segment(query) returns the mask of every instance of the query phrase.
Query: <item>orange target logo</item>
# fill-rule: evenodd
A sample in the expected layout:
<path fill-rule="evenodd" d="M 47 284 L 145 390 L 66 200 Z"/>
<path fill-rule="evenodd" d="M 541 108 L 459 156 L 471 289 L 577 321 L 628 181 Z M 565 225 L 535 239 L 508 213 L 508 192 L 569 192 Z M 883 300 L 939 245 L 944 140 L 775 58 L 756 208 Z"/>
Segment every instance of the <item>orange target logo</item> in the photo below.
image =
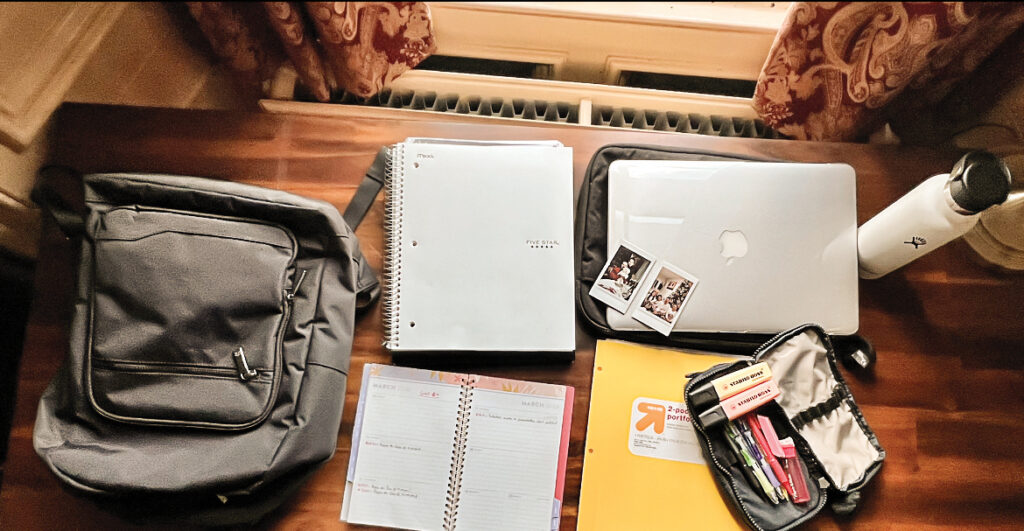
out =
<path fill-rule="evenodd" d="M 645 402 L 639 402 L 637 406 L 638 411 L 645 415 L 637 421 L 635 428 L 639 431 L 643 431 L 649 426 L 653 425 L 655 433 L 659 434 L 664 433 L 666 416 L 666 409 L 664 405 L 656 404 Z"/>

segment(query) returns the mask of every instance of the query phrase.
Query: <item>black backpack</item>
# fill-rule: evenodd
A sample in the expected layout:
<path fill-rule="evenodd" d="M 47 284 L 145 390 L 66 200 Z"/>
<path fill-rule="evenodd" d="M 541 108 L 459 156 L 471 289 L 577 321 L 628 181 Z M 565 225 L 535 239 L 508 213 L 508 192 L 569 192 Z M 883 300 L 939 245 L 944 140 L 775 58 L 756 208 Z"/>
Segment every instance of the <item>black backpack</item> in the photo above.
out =
<path fill-rule="evenodd" d="M 377 278 L 361 254 L 354 231 L 380 187 L 368 178 L 343 218 L 331 204 L 279 191 L 224 181 L 167 175 L 94 174 L 83 176 L 87 216 L 78 218 L 42 180 L 35 199 L 49 209 L 65 233 L 81 235 L 82 241 L 69 356 L 41 398 L 34 430 L 35 451 L 66 486 L 130 520 L 187 522 L 218 525 L 255 522 L 289 496 L 335 452 L 342 413 L 357 309 L 370 304 L 380 292 Z"/>

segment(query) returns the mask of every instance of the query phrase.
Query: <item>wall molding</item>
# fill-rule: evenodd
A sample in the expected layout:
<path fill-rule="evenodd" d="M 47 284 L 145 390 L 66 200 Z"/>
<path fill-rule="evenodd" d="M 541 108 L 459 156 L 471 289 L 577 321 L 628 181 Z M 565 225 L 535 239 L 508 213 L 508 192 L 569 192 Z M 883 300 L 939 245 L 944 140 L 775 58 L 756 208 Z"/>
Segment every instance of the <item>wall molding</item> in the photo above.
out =
<path fill-rule="evenodd" d="M 119 18 L 128 3 L 108 2 L 77 2 L 38 4 L 26 2 L 0 4 L 0 33 L 3 37 L 5 59 L 11 63 L 11 68 L 0 73 L 0 141 L 12 149 L 19 152 L 29 145 L 60 103 L 91 55 Z"/>
<path fill-rule="evenodd" d="M 784 6 L 765 3 L 751 7 L 738 3 L 609 3 L 444 2 L 431 4 L 439 55 L 538 62 L 529 56 L 541 52 L 536 46 L 542 42 L 544 54 L 564 58 L 557 68 L 556 80 L 595 83 L 614 83 L 618 78 L 607 70 L 610 65 L 626 62 L 632 65 L 649 65 L 667 73 L 747 80 L 757 79 L 785 13 Z M 520 50 L 519 58 L 508 54 Z"/>

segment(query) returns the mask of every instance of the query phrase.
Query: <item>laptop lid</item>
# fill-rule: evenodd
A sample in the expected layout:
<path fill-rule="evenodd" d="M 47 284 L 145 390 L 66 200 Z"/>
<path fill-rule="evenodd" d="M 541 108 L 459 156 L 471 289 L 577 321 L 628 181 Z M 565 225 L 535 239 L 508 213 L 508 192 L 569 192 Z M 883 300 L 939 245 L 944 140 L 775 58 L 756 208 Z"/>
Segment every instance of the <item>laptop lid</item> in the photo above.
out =
<path fill-rule="evenodd" d="M 622 160 L 613 162 L 609 169 L 608 253 L 612 253 L 621 238 L 690 273 L 699 280 L 673 331 L 775 333 L 803 323 L 819 323 L 830 334 L 851 334 L 858 329 L 857 229 L 855 171 L 845 164 Z M 624 314 L 608 308 L 608 323 L 615 330 L 650 330 L 630 316 L 642 297 L 637 297 Z"/>

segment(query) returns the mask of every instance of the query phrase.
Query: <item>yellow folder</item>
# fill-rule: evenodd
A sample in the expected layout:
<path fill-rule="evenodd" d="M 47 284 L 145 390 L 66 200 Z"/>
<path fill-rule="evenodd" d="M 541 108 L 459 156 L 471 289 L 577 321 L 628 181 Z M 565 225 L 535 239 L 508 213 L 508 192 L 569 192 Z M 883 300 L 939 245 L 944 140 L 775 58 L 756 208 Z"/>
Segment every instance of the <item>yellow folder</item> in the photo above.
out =
<path fill-rule="evenodd" d="M 745 528 L 731 511 L 715 483 L 691 428 L 687 432 L 688 416 L 680 409 L 687 374 L 699 372 L 719 363 L 733 361 L 730 357 L 657 348 L 613 341 L 599 341 L 597 345 L 578 514 L 578 530 L 673 529 L 718 530 Z"/>

